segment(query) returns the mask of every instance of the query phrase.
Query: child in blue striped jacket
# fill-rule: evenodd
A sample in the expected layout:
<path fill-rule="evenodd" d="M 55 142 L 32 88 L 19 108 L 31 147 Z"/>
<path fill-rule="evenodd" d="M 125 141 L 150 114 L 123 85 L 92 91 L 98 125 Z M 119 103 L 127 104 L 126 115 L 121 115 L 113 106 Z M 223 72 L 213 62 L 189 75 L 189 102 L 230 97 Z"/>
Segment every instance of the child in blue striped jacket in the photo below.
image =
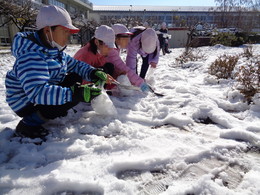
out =
<path fill-rule="evenodd" d="M 51 119 L 62 116 L 66 116 L 68 110 L 76 105 L 80 102 L 89 102 L 101 93 L 100 89 L 92 87 L 88 85 L 78 85 L 83 79 L 89 81 L 96 82 L 101 80 L 109 83 L 112 79 L 112 77 L 97 69 L 85 63 L 75 59 L 63 52 L 67 44 L 70 34 L 79 32 L 79 29 L 72 25 L 71 19 L 68 13 L 65 9 L 55 6 L 46 6 L 41 8 L 37 17 L 36 22 L 38 31 L 35 32 L 19 33 L 15 36 L 12 47 L 12 53 L 16 58 L 13 69 L 7 72 L 5 84 L 6 84 L 6 101 L 15 113 L 22 118 L 16 128 L 16 135 L 24 137 L 45 139 L 49 132 L 41 126 L 46 122 Z"/>

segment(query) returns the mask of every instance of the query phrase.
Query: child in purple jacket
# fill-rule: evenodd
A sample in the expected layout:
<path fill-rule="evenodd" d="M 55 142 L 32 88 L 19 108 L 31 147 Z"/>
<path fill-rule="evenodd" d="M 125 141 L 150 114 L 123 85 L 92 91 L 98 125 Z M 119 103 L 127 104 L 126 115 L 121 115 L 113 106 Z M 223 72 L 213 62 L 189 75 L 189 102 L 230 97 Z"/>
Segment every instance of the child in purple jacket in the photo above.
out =
<path fill-rule="evenodd" d="M 132 29 L 133 34 L 131 40 L 128 45 L 127 55 L 126 60 L 126 65 L 132 70 L 137 72 L 137 54 L 141 55 L 143 59 L 143 62 L 141 70 L 140 75 L 141 78 L 145 78 L 146 73 L 149 67 L 150 66 L 154 68 L 157 66 L 159 59 L 160 45 L 156 32 L 151 28 L 140 27 L 136 27 Z"/>

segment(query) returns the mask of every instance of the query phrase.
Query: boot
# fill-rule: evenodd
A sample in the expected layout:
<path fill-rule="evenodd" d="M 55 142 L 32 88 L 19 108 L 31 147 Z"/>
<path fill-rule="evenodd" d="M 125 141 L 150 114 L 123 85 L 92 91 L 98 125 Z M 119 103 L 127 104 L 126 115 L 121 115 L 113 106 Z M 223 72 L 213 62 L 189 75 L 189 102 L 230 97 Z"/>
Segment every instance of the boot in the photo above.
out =
<path fill-rule="evenodd" d="M 31 114 L 24 117 L 18 124 L 16 128 L 16 135 L 20 136 L 21 137 L 26 137 L 34 139 L 34 138 L 38 138 L 45 139 L 45 135 L 46 137 L 49 133 L 46 129 L 41 126 L 43 124 L 48 121 L 38 112 L 35 112 Z"/>
<path fill-rule="evenodd" d="M 27 137 L 32 139 L 39 138 L 44 139 L 42 140 L 46 141 L 46 139 L 45 137 L 49 134 L 48 130 L 47 130 L 43 127 L 41 125 L 37 126 L 30 126 L 24 123 L 22 119 L 18 124 L 16 128 L 15 134 L 20 137 Z"/>

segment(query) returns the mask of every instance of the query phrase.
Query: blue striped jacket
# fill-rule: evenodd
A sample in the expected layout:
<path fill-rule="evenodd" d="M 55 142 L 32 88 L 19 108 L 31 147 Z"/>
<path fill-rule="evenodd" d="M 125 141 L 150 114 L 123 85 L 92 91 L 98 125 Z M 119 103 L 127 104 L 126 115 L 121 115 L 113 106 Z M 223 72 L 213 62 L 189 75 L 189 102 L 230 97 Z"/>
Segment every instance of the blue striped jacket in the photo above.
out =
<path fill-rule="evenodd" d="M 33 33 L 26 33 L 17 33 L 14 39 L 12 47 L 12 53 L 16 58 L 16 60 L 12 70 L 7 72 L 5 83 L 6 87 L 6 100 L 10 107 L 16 112 L 20 110 L 30 103 L 45 105 L 61 105 L 66 103 L 72 101 L 72 91 L 68 88 L 57 85 L 62 82 L 68 72 L 74 72 L 80 75 L 84 79 L 90 81 L 90 74 L 94 68 L 86 63 L 77 60 L 55 48 L 51 49 L 42 46 L 37 32 Z"/>

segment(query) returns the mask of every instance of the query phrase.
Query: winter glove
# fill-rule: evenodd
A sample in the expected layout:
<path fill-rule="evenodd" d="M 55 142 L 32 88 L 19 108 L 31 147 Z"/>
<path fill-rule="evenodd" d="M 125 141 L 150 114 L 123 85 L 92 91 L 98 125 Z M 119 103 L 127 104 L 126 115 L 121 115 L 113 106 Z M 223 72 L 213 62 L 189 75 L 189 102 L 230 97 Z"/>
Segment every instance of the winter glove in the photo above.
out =
<path fill-rule="evenodd" d="M 140 89 L 143 91 L 141 92 L 146 92 L 151 91 L 151 90 L 150 86 L 146 83 L 145 82 L 141 84 Z"/>
<path fill-rule="evenodd" d="M 94 82 L 96 86 L 100 85 L 102 83 L 106 83 L 108 75 L 107 77 L 107 74 L 101 69 L 96 69 L 92 71 L 90 75 L 90 80 L 91 78 L 92 82 Z"/>
<path fill-rule="evenodd" d="M 73 93 L 73 101 L 78 101 L 85 102 L 89 103 L 92 99 L 101 94 L 101 89 L 97 88 L 90 87 L 92 86 L 88 84 L 83 85 L 77 84 L 75 84 L 75 85 L 71 87 L 71 89 Z"/>

